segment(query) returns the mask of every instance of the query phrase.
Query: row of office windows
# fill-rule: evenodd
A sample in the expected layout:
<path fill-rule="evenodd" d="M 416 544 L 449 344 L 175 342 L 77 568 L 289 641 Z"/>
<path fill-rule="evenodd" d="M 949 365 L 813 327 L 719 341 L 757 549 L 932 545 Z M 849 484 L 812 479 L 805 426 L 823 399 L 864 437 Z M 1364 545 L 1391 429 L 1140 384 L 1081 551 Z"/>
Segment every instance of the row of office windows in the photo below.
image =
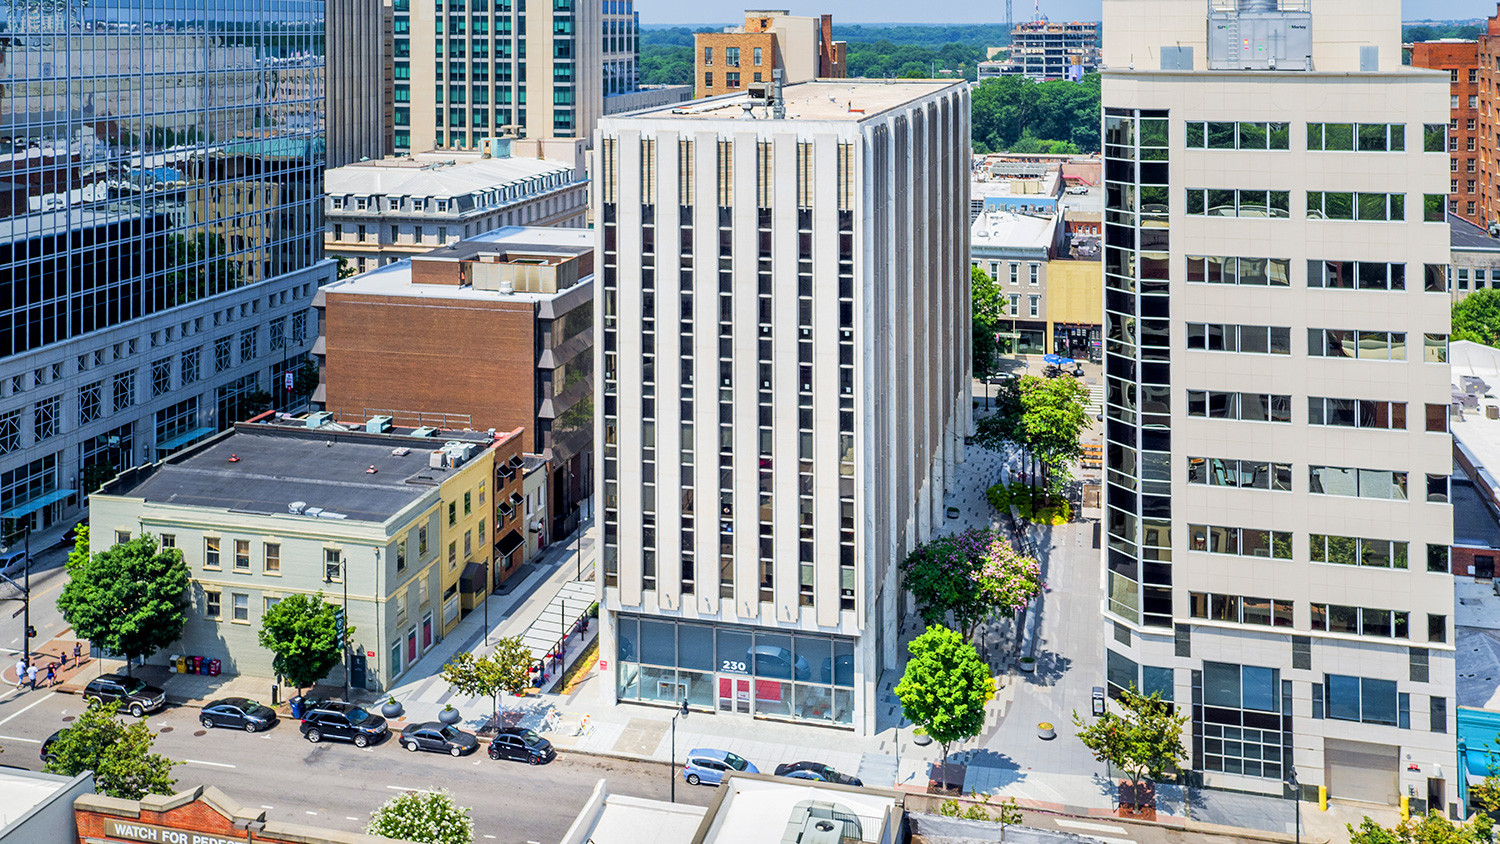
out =
<path fill-rule="evenodd" d="M 1288 463 L 1222 458 L 1187 457 L 1187 479 L 1189 484 L 1292 492 L 1292 465 Z M 1309 493 L 1386 500 L 1408 500 L 1408 472 L 1398 471 L 1309 465 Z M 1448 475 L 1428 473 L 1425 497 L 1427 502 L 1444 503 L 1448 502 Z"/>

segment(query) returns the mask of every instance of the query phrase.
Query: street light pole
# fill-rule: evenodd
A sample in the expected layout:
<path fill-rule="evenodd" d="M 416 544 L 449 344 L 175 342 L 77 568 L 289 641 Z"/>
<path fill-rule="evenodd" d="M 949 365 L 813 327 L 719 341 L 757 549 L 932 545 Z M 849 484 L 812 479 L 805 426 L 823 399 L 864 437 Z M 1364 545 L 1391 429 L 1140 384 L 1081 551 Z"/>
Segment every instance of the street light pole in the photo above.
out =
<path fill-rule="evenodd" d="M 32 516 L 28 513 L 25 538 L 23 578 L 23 640 L 22 657 L 29 669 L 31 664 L 30 643 L 32 636 L 32 627 L 30 623 L 29 609 L 30 589 L 29 576 L 31 565 L 29 542 Z M 21 678 L 17 677 L 18 687 Z"/>
<path fill-rule="evenodd" d="M 669 768 L 671 802 L 675 803 L 676 764 L 675 743 L 675 731 L 676 723 L 679 717 L 686 717 L 689 711 L 687 701 L 683 699 L 679 710 L 673 714 L 671 721 L 671 757 Z"/>
<path fill-rule="evenodd" d="M 1288 768 L 1289 782 L 1291 786 L 1295 809 L 1295 840 L 1296 844 L 1300 844 L 1300 834 L 1301 830 L 1300 813 L 1300 786 L 1298 782 L 1295 767 L 1289 764 Z"/>

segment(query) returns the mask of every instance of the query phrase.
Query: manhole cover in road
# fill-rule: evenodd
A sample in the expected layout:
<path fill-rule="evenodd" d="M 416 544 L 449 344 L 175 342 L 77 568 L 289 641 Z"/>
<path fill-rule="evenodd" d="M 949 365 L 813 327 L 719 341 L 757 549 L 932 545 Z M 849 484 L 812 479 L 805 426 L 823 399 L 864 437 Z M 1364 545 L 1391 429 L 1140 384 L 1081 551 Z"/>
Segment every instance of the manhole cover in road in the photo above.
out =
<path fill-rule="evenodd" d="M 77 717 L 69 715 L 62 718 L 63 722 L 72 722 Z"/>
<path fill-rule="evenodd" d="M 207 734 L 207 730 L 198 730 L 193 732 L 193 736 L 198 737 L 203 736 Z"/>
<path fill-rule="evenodd" d="M 160 729 L 158 733 L 167 733 L 172 732 L 174 728 L 170 726 L 165 726 Z"/>

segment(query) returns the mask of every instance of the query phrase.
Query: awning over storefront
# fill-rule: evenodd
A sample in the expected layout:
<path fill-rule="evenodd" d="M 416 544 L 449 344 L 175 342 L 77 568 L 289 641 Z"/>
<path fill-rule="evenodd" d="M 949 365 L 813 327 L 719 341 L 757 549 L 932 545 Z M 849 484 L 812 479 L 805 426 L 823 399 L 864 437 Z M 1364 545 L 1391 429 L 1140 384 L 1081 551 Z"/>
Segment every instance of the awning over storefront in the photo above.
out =
<path fill-rule="evenodd" d="M 0 520 L 22 518 L 36 512 L 49 505 L 66 499 L 76 494 L 78 490 L 72 489 L 64 489 L 50 492 L 4 511 L 0 513 Z"/>
<path fill-rule="evenodd" d="M 508 555 L 524 545 L 524 539 L 520 533 L 515 530 L 511 530 L 504 535 L 496 545 L 496 550 L 501 556 Z"/>
<path fill-rule="evenodd" d="M 486 581 L 486 567 L 483 563 L 469 562 L 464 569 L 460 581 L 460 591 L 467 594 L 483 592 Z"/>
<path fill-rule="evenodd" d="M 216 432 L 215 428 L 211 426 L 205 426 L 192 429 L 157 444 L 157 450 L 160 455 L 164 455 Z"/>

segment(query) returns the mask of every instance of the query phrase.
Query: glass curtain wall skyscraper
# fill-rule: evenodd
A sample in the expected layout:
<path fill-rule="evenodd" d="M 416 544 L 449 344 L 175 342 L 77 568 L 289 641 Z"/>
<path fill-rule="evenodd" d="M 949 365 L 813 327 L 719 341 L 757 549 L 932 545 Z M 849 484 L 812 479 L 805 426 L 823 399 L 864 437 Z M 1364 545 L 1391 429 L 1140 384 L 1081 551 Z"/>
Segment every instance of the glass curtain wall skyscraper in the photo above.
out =
<path fill-rule="evenodd" d="M 285 376 L 299 366 L 316 332 L 309 320 L 312 293 L 332 269 L 322 261 L 320 212 L 323 153 L 323 3 L 312 0 L 273 3 L 122 0 L 55 2 L 9 0 L 0 12 L 0 263 L 0 517 L 6 538 L 71 520 L 91 489 L 119 469 L 153 459 L 290 395 Z"/>

